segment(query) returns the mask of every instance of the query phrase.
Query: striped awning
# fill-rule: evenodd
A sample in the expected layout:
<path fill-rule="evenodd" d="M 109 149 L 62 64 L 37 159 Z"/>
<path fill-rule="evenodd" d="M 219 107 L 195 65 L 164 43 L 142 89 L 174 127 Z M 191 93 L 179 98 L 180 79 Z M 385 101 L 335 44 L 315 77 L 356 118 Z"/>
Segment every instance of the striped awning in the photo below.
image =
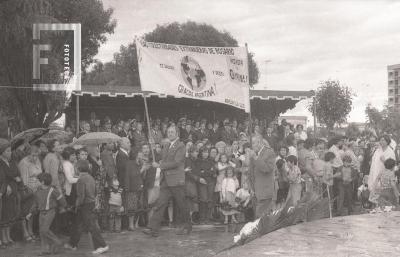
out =
<path fill-rule="evenodd" d="M 178 97 L 155 93 L 153 92 L 141 91 L 139 87 L 121 86 L 90 85 L 82 85 L 82 91 L 74 91 L 73 94 L 80 96 L 88 95 L 94 97 L 106 96 L 111 97 L 129 97 L 142 96 L 144 92 L 148 96 L 154 96 L 162 98 L 170 97 L 174 98 L 180 98 Z M 294 91 L 272 90 L 250 90 L 250 99 L 271 100 L 271 99 L 282 100 L 289 99 L 298 101 L 303 100 L 314 97 L 314 91 Z"/>

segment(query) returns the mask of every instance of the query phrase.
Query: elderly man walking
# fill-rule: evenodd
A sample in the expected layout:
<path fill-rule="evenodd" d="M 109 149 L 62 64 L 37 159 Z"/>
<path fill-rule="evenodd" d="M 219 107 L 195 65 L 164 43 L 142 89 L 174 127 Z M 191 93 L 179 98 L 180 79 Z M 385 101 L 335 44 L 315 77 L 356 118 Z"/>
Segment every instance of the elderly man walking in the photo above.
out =
<path fill-rule="evenodd" d="M 252 147 L 255 153 L 255 155 L 251 158 L 250 163 L 250 170 L 253 183 L 253 189 L 257 200 L 256 205 L 256 219 L 268 213 L 272 210 L 273 206 L 273 199 L 275 188 L 275 172 L 276 168 L 275 161 L 276 156 L 273 150 L 269 145 L 267 141 L 261 137 L 257 136 L 252 138 Z"/>
<path fill-rule="evenodd" d="M 183 228 L 176 234 L 181 235 L 190 234 L 192 228 L 189 210 L 187 202 L 185 198 L 185 172 L 184 168 L 185 154 L 185 145 L 179 140 L 178 133 L 178 128 L 174 126 L 168 127 L 167 134 L 168 138 L 171 143 L 163 149 L 162 159 L 159 163 L 153 162 L 153 168 L 160 168 L 162 172 L 162 176 L 161 180 L 159 198 L 157 201 L 153 214 L 149 222 L 149 229 L 142 231 L 147 234 L 157 238 L 163 216 L 165 209 L 168 205 L 170 198 L 174 198 L 184 223 Z"/>

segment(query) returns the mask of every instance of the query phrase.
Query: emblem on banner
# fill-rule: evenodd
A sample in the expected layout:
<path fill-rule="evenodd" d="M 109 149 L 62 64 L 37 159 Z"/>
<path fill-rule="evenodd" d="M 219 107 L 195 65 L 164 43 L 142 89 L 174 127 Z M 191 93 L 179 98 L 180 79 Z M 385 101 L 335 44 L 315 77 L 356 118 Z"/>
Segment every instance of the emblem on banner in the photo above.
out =
<path fill-rule="evenodd" d="M 192 91 L 196 92 L 200 92 L 204 90 L 206 86 L 206 75 L 204 71 L 199 64 L 195 59 L 189 56 L 184 56 L 181 61 L 181 72 L 184 80 L 186 84 Z"/>

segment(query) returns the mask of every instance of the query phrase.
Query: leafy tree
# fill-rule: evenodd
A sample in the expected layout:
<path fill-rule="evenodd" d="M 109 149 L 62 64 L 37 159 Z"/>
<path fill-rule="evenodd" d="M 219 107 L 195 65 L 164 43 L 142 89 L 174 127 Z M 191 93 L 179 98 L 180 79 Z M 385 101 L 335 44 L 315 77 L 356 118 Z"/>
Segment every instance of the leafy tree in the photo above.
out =
<path fill-rule="evenodd" d="M 325 124 L 328 129 L 332 130 L 335 124 L 341 124 L 346 122 L 348 114 L 349 114 L 352 108 L 352 100 L 354 95 L 351 90 L 351 89 L 346 86 L 342 86 L 339 81 L 329 80 L 320 83 L 320 87 L 317 89 L 316 94 L 312 102 L 309 107 L 309 111 L 313 112 L 315 104 L 316 115 L 319 122 Z"/>
<path fill-rule="evenodd" d="M 15 116 L 22 121 L 21 127 L 46 127 L 61 116 L 65 107 L 67 98 L 65 92 L 40 92 L 32 90 L 32 48 L 33 44 L 32 27 L 34 23 L 81 23 L 82 33 L 81 41 L 82 47 L 82 65 L 83 71 L 93 60 L 93 56 L 97 54 L 100 44 L 106 42 L 106 34 L 113 33 L 116 23 L 111 17 L 112 9 L 105 10 L 101 1 L 97 0 L 37 0 L 33 1 L 27 0 L 9 0 L 0 2 L 0 51 L 0 82 L 3 87 L 0 94 L 7 95 L 11 104 L 7 105 L 3 104 L 0 107 L 9 115 Z M 62 64 L 50 53 L 49 58 L 49 65 L 45 68 L 49 78 L 60 79 L 59 68 Z M 55 51 L 62 46 L 62 40 L 48 36 Z"/>
<path fill-rule="evenodd" d="M 203 46 L 230 47 L 238 47 L 238 42 L 227 31 L 219 31 L 212 26 L 207 24 L 192 22 L 190 21 L 185 23 L 178 23 L 176 22 L 161 26 L 159 25 L 151 32 L 144 35 L 146 41 L 171 44 Z M 96 84 L 96 82 L 103 81 L 107 84 L 126 85 L 134 86 L 139 84 L 138 67 L 136 53 L 136 46 L 134 42 L 125 47 L 121 45 L 120 52 L 114 55 L 114 60 L 103 65 L 109 65 L 107 71 L 105 66 L 103 70 L 99 69 L 100 64 L 85 77 L 85 83 L 92 84 Z M 259 71 L 257 65 L 254 60 L 254 53 L 248 53 L 249 63 L 249 79 L 250 85 L 257 84 L 259 77 Z M 114 70 L 113 74 L 107 72 Z"/>
<path fill-rule="evenodd" d="M 387 116 L 387 110 L 380 111 L 376 108 L 369 104 L 366 108 L 365 112 L 366 114 L 367 122 L 370 127 L 376 131 L 376 133 L 380 134 L 384 129 L 384 121 L 386 120 Z"/>
<path fill-rule="evenodd" d="M 345 133 L 348 138 L 356 138 L 361 135 L 361 132 L 359 128 L 355 123 L 350 123 L 346 129 Z"/>
<path fill-rule="evenodd" d="M 381 111 L 374 107 L 370 105 L 368 105 L 365 111 L 367 116 L 367 122 L 370 127 L 375 130 L 376 134 L 379 136 L 385 134 L 392 134 L 396 141 L 398 142 L 400 138 L 400 113 L 395 109 L 387 106 Z"/>

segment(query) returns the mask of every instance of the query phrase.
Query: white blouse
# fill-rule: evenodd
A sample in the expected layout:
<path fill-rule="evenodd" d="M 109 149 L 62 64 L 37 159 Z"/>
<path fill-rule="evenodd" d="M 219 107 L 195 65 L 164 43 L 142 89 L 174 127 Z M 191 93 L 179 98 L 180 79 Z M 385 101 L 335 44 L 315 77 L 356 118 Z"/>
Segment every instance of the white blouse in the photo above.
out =
<path fill-rule="evenodd" d="M 73 164 L 69 161 L 63 161 L 62 163 L 63 167 L 63 171 L 66 179 L 64 187 L 65 189 L 66 194 L 68 197 L 71 193 L 72 185 L 73 184 L 77 183 L 78 179 L 78 177 L 75 177 L 75 170 Z"/>

